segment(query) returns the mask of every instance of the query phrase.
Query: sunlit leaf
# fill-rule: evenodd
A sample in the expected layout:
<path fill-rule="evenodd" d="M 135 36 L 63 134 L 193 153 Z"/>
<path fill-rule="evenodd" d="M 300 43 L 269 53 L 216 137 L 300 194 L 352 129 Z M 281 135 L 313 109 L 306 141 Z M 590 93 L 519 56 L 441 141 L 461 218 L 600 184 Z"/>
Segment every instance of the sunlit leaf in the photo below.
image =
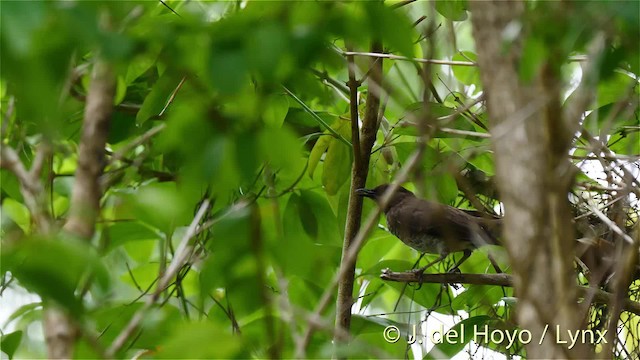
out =
<path fill-rule="evenodd" d="M 452 66 L 453 72 L 457 79 L 464 84 L 469 85 L 474 85 L 477 87 L 481 86 L 479 71 L 476 66 Z M 477 55 L 470 51 L 464 51 L 457 53 L 453 56 L 452 60 L 457 61 L 469 62 L 473 62 L 477 61 Z"/>
<path fill-rule="evenodd" d="M 438 12 L 447 19 L 455 21 L 462 21 L 467 19 L 466 7 L 467 1 L 463 0 L 454 0 L 452 1 L 435 1 L 435 7 Z"/>
<path fill-rule="evenodd" d="M 333 140 L 330 135 L 326 134 L 320 136 L 316 142 L 309 156 L 308 174 L 312 179 L 316 168 L 322 156 L 326 151 Z"/>
<path fill-rule="evenodd" d="M 444 357 L 452 357 L 462 351 L 467 344 L 474 338 L 474 327 L 482 327 L 482 325 L 486 324 L 492 319 L 488 316 L 482 315 L 469 318 L 461 321 L 446 331 L 452 335 L 458 335 L 451 338 L 456 341 L 443 341 L 432 348 L 432 349 L 425 357 L 425 359 L 438 359 Z"/>
<path fill-rule="evenodd" d="M 9 217 L 13 221 L 26 233 L 31 233 L 31 215 L 27 207 L 21 203 L 11 198 L 6 198 L 2 203 L 2 210 L 3 214 Z"/>
<path fill-rule="evenodd" d="M 326 190 L 329 195 L 335 195 L 340 187 L 344 184 L 349 177 L 351 168 L 351 149 L 341 142 L 334 138 L 332 138 L 328 148 L 324 162 L 324 168 L 322 176 L 322 182 Z M 350 138 L 350 128 L 348 122 L 341 121 L 335 130 L 345 138 Z"/>

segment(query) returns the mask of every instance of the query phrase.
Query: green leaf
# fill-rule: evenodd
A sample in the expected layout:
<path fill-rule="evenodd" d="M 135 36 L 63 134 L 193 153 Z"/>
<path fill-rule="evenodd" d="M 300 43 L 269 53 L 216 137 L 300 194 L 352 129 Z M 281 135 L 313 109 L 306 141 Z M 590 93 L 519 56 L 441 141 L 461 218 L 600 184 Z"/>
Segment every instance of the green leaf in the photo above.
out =
<path fill-rule="evenodd" d="M 237 161 L 237 166 L 240 174 L 244 180 L 249 180 L 256 176 L 261 159 L 259 155 L 264 154 L 258 143 L 255 132 L 245 132 L 237 135 L 234 142 L 235 148 L 235 153 Z"/>
<path fill-rule="evenodd" d="M 57 194 L 54 194 L 53 209 L 55 216 L 58 217 L 65 214 L 69 208 L 69 198 L 65 196 L 61 196 Z"/>
<path fill-rule="evenodd" d="M 313 191 L 301 191 L 301 209 L 302 211 L 301 218 L 303 225 L 308 235 L 318 243 L 329 244 L 340 246 L 342 242 L 339 234 L 338 223 L 334 214 L 326 198 L 322 195 Z"/>
<path fill-rule="evenodd" d="M 13 321 L 22 317 L 36 310 L 41 309 L 42 309 L 42 303 L 40 302 L 36 302 L 27 304 L 21 306 L 17 309 L 8 317 L 3 326 L 4 328 Z"/>
<path fill-rule="evenodd" d="M 111 121 L 109 127 L 108 139 L 108 143 L 115 144 L 128 139 L 134 132 L 136 128 L 136 116 L 132 114 L 127 113 L 120 111 L 115 111 L 112 115 Z"/>
<path fill-rule="evenodd" d="M 0 169 L 0 189 L 8 194 L 8 197 L 12 198 L 18 201 L 23 201 L 22 195 L 20 191 L 20 184 L 15 175 L 8 171 L 4 169 Z"/>
<path fill-rule="evenodd" d="M 307 273 L 312 269 L 310 267 L 313 262 L 314 247 L 311 239 L 309 238 L 302 222 L 301 214 L 305 205 L 299 195 L 294 193 L 288 200 L 282 218 L 284 237 L 282 244 L 276 249 L 276 255 L 280 259 L 280 263 L 286 271 L 295 274 L 303 275 Z"/>
<path fill-rule="evenodd" d="M 446 18 L 453 21 L 462 21 L 467 19 L 466 6 L 467 0 L 448 0 L 446 1 L 435 1 L 435 7 L 438 13 L 439 13 Z"/>
<path fill-rule="evenodd" d="M 58 240 L 34 238 L 22 242 L 17 246 L 2 252 L 3 266 L 14 274 L 27 289 L 37 293 L 44 299 L 50 299 L 55 301 L 73 314 L 78 315 L 83 311 L 82 301 L 76 297 L 75 291 L 82 278 L 91 275 L 101 290 L 106 290 L 109 285 L 110 278 L 106 268 L 93 249 L 85 242 L 69 238 L 57 239 Z"/>
<path fill-rule="evenodd" d="M 25 233 L 29 234 L 31 231 L 31 215 L 27 207 L 21 203 L 11 198 L 5 198 L 2 204 L 2 210 L 3 214 L 7 216 L 19 226 Z"/>
<path fill-rule="evenodd" d="M 136 121 L 138 124 L 142 124 L 154 116 L 158 116 L 164 108 L 170 96 L 182 79 L 170 72 L 165 72 L 153 86 L 152 90 L 146 97 L 141 107 L 136 116 Z"/>
<path fill-rule="evenodd" d="M 476 85 L 477 89 L 481 89 L 481 84 L 479 71 L 476 66 L 462 66 L 459 65 L 455 66 L 451 66 L 455 77 L 461 82 L 466 85 Z M 467 62 L 471 61 L 476 62 L 477 60 L 477 56 L 474 52 L 468 51 L 461 51 L 463 52 L 457 53 L 453 56 L 452 60 L 457 61 L 462 61 Z"/>
<path fill-rule="evenodd" d="M 120 277 L 121 282 L 129 285 L 133 288 L 137 288 L 140 287 L 140 289 L 144 290 L 148 288 L 154 284 L 157 280 L 159 273 L 159 268 L 158 264 L 154 263 L 143 263 L 140 265 L 131 267 L 129 271 L 123 273 Z"/>
<path fill-rule="evenodd" d="M 323 166 L 322 183 L 328 195 L 335 195 L 341 186 L 346 182 L 350 175 L 352 158 L 351 149 L 333 137 L 329 145 Z M 350 123 L 345 121 L 341 121 L 335 130 L 344 137 L 350 139 Z"/>
<path fill-rule="evenodd" d="M 109 248 L 114 248 L 122 245 L 128 242 L 150 240 L 157 240 L 160 235 L 155 232 L 150 228 L 142 223 L 137 221 L 122 221 L 118 222 L 115 222 L 106 229 L 111 240 L 109 243 Z"/>
<path fill-rule="evenodd" d="M 114 105 L 117 105 L 121 103 L 124 99 L 126 95 L 127 91 L 127 84 L 122 76 L 118 76 L 117 79 L 116 86 L 116 90 L 114 98 Z"/>
<path fill-rule="evenodd" d="M 354 314 L 352 317 L 351 330 L 354 335 L 359 335 L 365 333 L 375 333 L 382 334 L 382 333 L 386 327 L 393 326 L 397 327 L 400 331 L 401 335 L 404 337 L 412 330 L 410 324 L 402 323 L 388 319 L 375 316 L 365 316 Z"/>
<path fill-rule="evenodd" d="M 151 52 L 143 55 L 136 58 L 131 62 L 129 64 L 125 78 L 126 85 L 131 85 L 135 80 L 150 69 L 152 65 L 156 62 L 157 55 L 158 55 L 162 47 L 157 47 L 157 50 Z"/>
<path fill-rule="evenodd" d="M 248 78 L 247 60 L 243 53 L 239 51 L 223 51 L 218 52 L 214 51 L 211 56 L 210 67 L 210 74 L 211 85 L 221 93 L 227 95 L 235 94 L 241 90 L 244 86 L 248 85 Z"/>
<path fill-rule="evenodd" d="M 291 49 L 289 38 L 282 25 L 277 22 L 273 21 L 260 26 L 252 31 L 247 48 L 248 56 L 246 57 L 254 70 L 255 68 L 265 81 L 270 82 L 283 77 L 293 70 L 293 60 L 290 55 Z"/>
<path fill-rule="evenodd" d="M 10 1 L 2 4 L 1 21 L 2 25 L 1 28 L 7 39 L 12 39 L 6 43 L 17 53 L 26 55 L 31 50 L 34 34 L 37 30 L 43 26 L 46 13 L 45 2 L 28 2 Z"/>
<path fill-rule="evenodd" d="M 192 218 L 191 214 L 192 210 L 184 197 L 178 189 L 176 183 L 172 182 L 165 182 L 161 183 L 151 183 L 144 186 L 140 187 L 136 193 L 125 195 L 126 202 L 122 206 L 129 206 L 136 218 L 149 224 L 165 233 L 171 233 L 176 227 L 188 224 Z"/>
<path fill-rule="evenodd" d="M 487 152 L 483 152 L 482 154 L 473 157 L 469 159 L 469 163 L 473 165 L 478 169 L 484 172 L 487 176 L 491 176 L 495 175 L 495 167 L 493 159 L 491 155 Z"/>
<path fill-rule="evenodd" d="M 288 112 L 289 108 L 289 102 L 287 97 L 283 95 L 271 95 L 267 100 L 265 109 L 263 115 L 265 123 L 269 126 L 276 127 L 281 127 Z"/>
<path fill-rule="evenodd" d="M 621 154 L 636 155 L 640 154 L 640 129 L 637 127 L 630 126 L 628 127 L 624 127 L 609 140 L 610 145 L 609 148 L 616 153 Z"/>
<path fill-rule="evenodd" d="M 320 136 L 314 145 L 309 156 L 308 174 L 310 178 L 312 178 L 316 168 L 322 156 L 326 151 L 333 140 L 331 136 L 325 131 L 324 135 Z"/>
<path fill-rule="evenodd" d="M 445 336 L 444 341 L 443 341 L 432 348 L 430 352 L 423 359 L 429 359 L 450 358 L 462 351 L 467 344 L 473 339 L 475 333 L 474 328 L 487 324 L 491 319 L 489 316 L 483 315 L 469 318 L 461 321 L 455 325 L 445 333 L 454 334 L 454 332 L 459 336 L 452 336 L 451 339 L 456 341 L 447 341 Z"/>
<path fill-rule="evenodd" d="M 195 359 L 218 358 L 245 358 L 249 356 L 248 347 L 242 344 L 242 337 L 235 336 L 226 331 L 224 331 L 222 327 L 210 322 L 200 322 L 186 323 L 174 325 L 167 342 L 155 354 L 158 359 L 169 359 L 186 358 Z"/>
<path fill-rule="evenodd" d="M 428 192 L 425 196 L 432 198 L 435 196 L 439 202 L 446 204 L 452 204 L 458 196 L 458 189 L 457 184 L 455 179 L 452 175 L 447 173 L 435 175 L 430 176 L 427 180 L 425 180 L 427 186 Z"/>
<path fill-rule="evenodd" d="M 363 2 L 363 6 L 368 16 L 368 22 L 369 28 L 367 33 L 374 39 L 382 39 L 387 46 L 406 56 L 413 56 L 413 44 L 412 39 L 414 35 L 413 29 L 407 17 L 396 11 L 384 5 L 383 2 L 373 1 Z"/>
<path fill-rule="evenodd" d="M 502 299 L 503 293 L 501 287 L 495 286 L 469 285 L 465 291 L 455 297 L 451 304 L 454 310 L 458 310 L 469 311 L 477 308 L 481 305 L 492 306 Z"/>
<path fill-rule="evenodd" d="M 2 350 L 7 355 L 10 360 L 12 359 L 20 343 L 22 336 L 23 331 L 16 331 L 11 333 L 2 335 L 0 342 L 0 347 Z"/>
<path fill-rule="evenodd" d="M 279 128 L 266 128 L 259 134 L 259 138 L 261 150 L 260 154 L 272 166 L 276 169 L 283 171 L 295 169 L 297 170 L 302 163 L 301 144 L 290 129 L 287 127 Z M 302 164 L 299 169 L 302 170 Z"/>
<path fill-rule="evenodd" d="M 597 89 L 596 106 L 592 108 L 600 107 L 604 105 L 621 101 L 629 95 L 631 86 L 635 84 L 635 89 L 632 89 L 631 96 L 635 95 L 637 98 L 640 88 L 637 81 L 629 74 L 616 71 L 613 75 L 606 80 L 598 83 Z"/>
<path fill-rule="evenodd" d="M 207 245 L 211 252 L 200 275 L 200 284 L 203 295 L 208 294 L 211 289 L 231 286 L 248 276 L 255 276 L 256 271 L 250 231 L 252 226 L 248 207 L 236 210 L 228 209 L 222 210 L 219 219 L 211 229 L 211 240 Z"/>
<path fill-rule="evenodd" d="M 449 204 L 453 202 L 457 196 L 458 192 L 457 184 L 454 177 L 449 173 L 451 165 L 456 163 L 450 160 L 454 159 L 454 153 L 450 152 L 441 152 L 428 145 L 423 154 L 422 165 L 427 174 L 425 181 L 425 192 L 424 197 L 431 199 L 436 199 L 442 203 Z M 415 150 L 416 146 L 414 143 L 402 142 L 394 145 L 396 149 L 400 163 L 404 164 Z"/>

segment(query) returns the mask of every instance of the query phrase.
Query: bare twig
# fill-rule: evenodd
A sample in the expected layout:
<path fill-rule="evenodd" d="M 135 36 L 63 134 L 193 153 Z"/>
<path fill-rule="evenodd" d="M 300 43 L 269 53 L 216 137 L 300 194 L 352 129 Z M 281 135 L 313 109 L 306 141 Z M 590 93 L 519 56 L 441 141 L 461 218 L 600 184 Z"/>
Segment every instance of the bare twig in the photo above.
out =
<path fill-rule="evenodd" d="M 14 149 L 6 145 L 0 144 L 0 167 L 8 170 L 14 174 L 17 178 L 21 185 L 25 187 L 30 193 L 37 189 L 39 184 L 33 183 L 32 178 L 29 173 L 25 168 L 20 159 L 18 155 Z"/>
<path fill-rule="evenodd" d="M 408 57 L 389 54 L 368 52 L 362 52 L 344 51 L 340 53 L 344 56 L 363 56 L 379 58 L 385 58 L 393 60 L 398 60 L 411 61 L 421 63 L 428 63 L 442 65 L 471 66 L 477 66 L 476 62 L 454 61 L 430 59 L 412 58 Z"/>
<path fill-rule="evenodd" d="M 477 66 L 476 62 L 455 61 L 443 60 L 432 59 L 412 58 L 408 57 L 389 54 L 369 52 L 359 52 L 341 51 L 340 53 L 344 56 L 354 55 L 355 56 L 363 56 L 381 58 L 385 58 L 395 60 L 399 60 L 416 62 L 421 63 L 428 63 L 442 65 L 465 66 Z M 575 62 L 582 62 L 587 60 L 587 57 L 583 55 L 577 56 L 572 56 L 568 58 L 568 61 Z"/>
<path fill-rule="evenodd" d="M 173 102 L 178 92 L 181 88 L 186 80 L 186 76 L 181 79 L 181 80 L 174 90 L 171 94 L 165 105 L 161 111 L 158 115 L 159 118 L 163 118 L 164 114 L 168 108 Z"/>
<path fill-rule="evenodd" d="M 634 243 L 633 239 L 627 234 L 616 224 L 603 213 L 595 207 L 587 203 L 585 205 L 605 224 L 614 232 L 623 238 L 627 242 L 630 244 Z"/>
<path fill-rule="evenodd" d="M 146 132 L 135 139 L 113 154 L 111 158 L 111 163 L 118 161 L 124 158 L 125 154 L 134 149 L 138 146 L 147 142 L 156 135 L 162 131 L 167 127 L 165 122 L 150 129 Z"/>

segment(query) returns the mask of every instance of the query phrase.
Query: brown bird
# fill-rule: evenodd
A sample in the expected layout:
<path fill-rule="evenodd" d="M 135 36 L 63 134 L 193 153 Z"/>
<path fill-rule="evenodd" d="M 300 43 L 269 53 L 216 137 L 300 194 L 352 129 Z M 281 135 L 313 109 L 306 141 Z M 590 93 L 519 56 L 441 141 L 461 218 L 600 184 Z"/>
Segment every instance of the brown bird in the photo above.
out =
<path fill-rule="evenodd" d="M 501 225 L 501 219 L 479 217 L 477 212 L 466 211 L 438 203 L 417 198 L 412 192 L 399 186 L 397 191 L 383 209 L 386 216 L 389 231 L 401 240 L 405 244 L 422 253 L 439 254 L 438 258 L 424 267 L 415 271 L 422 272 L 432 265 L 443 260 L 448 254 L 463 251 L 463 256 L 449 272 L 455 271 L 471 254 L 473 250 L 483 245 L 498 244 L 497 240 L 492 231 L 498 231 Z M 382 196 L 390 185 L 384 184 L 372 189 L 357 189 L 356 194 L 375 200 L 380 206 Z M 501 272 L 494 261 L 490 259 L 497 271 Z"/>

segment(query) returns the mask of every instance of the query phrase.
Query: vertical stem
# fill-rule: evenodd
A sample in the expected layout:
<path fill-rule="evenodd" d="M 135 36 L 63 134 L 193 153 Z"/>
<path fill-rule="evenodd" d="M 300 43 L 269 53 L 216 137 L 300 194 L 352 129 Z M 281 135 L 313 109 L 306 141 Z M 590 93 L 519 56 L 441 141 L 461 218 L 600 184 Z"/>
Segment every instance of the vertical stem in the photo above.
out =
<path fill-rule="evenodd" d="M 355 194 L 355 189 L 361 188 L 365 186 L 368 173 L 370 154 L 378 127 L 378 115 L 380 104 L 380 93 L 382 77 L 382 59 L 371 59 L 371 75 L 368 80 L 368 93 L 362 129 L 362 141 L 360 134 L 358 120 L 358 104 L 357 99 L 358 83 L 355 77 L 355 65 L 353 56 L 348 56 L 350 104 L 352 139 L 352 146 L 354 159 L 352 169 L 349 200 L 342 253 L 342 262 L 349 261 L 349 263 L 343 265 L 346 269 L 339 280 L 336 304 L 336 318 L 335 322 L 336 330 L 334 334 L 334 344 L 339 345 L 347 341 L 346 336 L 350 327 L 351 315 L 351 308 L 353 304 L 353 294 L 356 257 L 350 259 L 346 256 L 361 225 L 362 205 L 362 199 Z M 381 51 L 381 44 L 375 42 L 372 46 L 372 52 Z"/>

